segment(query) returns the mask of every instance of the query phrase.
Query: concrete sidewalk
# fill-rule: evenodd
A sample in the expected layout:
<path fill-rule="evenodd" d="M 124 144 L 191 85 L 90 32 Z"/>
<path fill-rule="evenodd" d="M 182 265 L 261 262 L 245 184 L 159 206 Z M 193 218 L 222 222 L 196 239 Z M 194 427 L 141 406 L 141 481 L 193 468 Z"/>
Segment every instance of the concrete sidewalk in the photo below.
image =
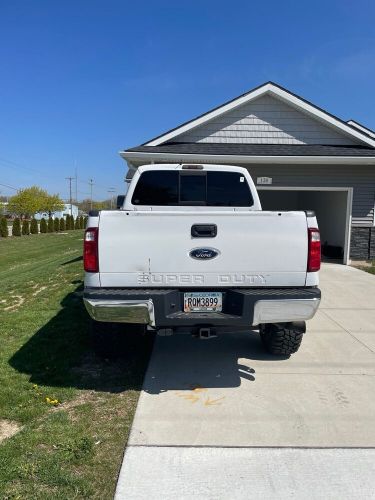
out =
<path fill-rule="evenodd" d="M 375 487 L 374 450 L 309 450 L 285 448 L 344 448 L 375 448 L 375 277 L 350 267 L 326 264 L 321 272 L 322 304 L 317 316 L 309 323 L 300 351 L 287 360 L 270 357 L 264 351 L 256 332 L 226 335 L 207 341 L 200 341 L 187 335 L 157 339 L 142 391 L 117 489 L 117 498 L 189 498 L 199 490 L 203 477 L 209 486 L 207 490 L 200 489 L 199 498 L 244 498 L 248 496 L 274 498 L 302 497 L 302 490 L 311 495 L 324 492 L 317 487 L 320 477 L 326 478 L 324 495 L 303 498 L 348 498 L 354 495 L 360 498 L 371 498 Z M 341 479 L 341 481 L 327 482 L 327 477 Z M 190 475 L 192 480 L 185 484 L 183 478 Z M 295 464 L 300 467 L 297 479 Z"/>

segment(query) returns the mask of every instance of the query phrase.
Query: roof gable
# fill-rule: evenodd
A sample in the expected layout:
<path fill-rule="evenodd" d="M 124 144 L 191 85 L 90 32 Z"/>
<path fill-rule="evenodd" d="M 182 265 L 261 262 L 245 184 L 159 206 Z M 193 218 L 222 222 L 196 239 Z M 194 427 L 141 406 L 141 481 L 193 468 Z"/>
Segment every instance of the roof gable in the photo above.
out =
<path fill-rule="evenodd" d="M 320 144 L 343 145 L 355 145 L 359 143 L 331 126 L 328 126 L 320 120 L 311 117 L 300 110 L 269 94 L 265 94 L 213 119 L 178 136 L 174 140 L 180 142 L 195 142 L 257 144 Z"/>
<path fill-rule="evenodd" d="M 241 128 L 246 137 L 237 136 L 237 142 L 258 143 L 271 143 L 276 140 L 276 143 L 287 144 L 366 144 L 375 147 L 375 139 L 352 126 L 281 87 L 271 82 L 269 82 L 224 104 L 144 144 L 148 146 L 155 146 L 172 141 L 187 142 L 205 141 L 210 142 L 236 142 L 235 131 L 237 127 Z M 252 125 L 253 138 L 246 134 L 250 131 L 244 129 L 241 125 L 241 120 L 245 120 L 242 125 Z M 296 121 L 288 124 L 288 119 L 294 115 Z M 296 123 L 302 124 L 302 129 L 294 130 Z M 265 116 L 267 105 L 272 116 Z M 281 126 L 280 119 L 286 119 L 285 126 Z M 203 126 L 207 128 L 208 134 L 203 131 Z M 285 116 L 278 115 L 278 122 L 276 117 L 279 112 Z M 215 137 L 212 140 L 212 131 Z M 225 127 L 220 129 L 220 124 Z M 276 108 L 271 110 L 270 106 Z M 257 114 L 252 113 L 257 110 Z"/>

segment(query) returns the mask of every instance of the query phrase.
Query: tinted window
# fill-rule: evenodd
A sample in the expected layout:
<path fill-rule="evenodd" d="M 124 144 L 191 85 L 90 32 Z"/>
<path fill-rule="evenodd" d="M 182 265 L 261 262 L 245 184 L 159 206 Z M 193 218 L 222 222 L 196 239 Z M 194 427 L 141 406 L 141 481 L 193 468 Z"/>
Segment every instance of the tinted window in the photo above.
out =
<path fill-rule="evenodd" d="M 139 179 L 132 197 L 132 203 L 135 205 L 163 205 L 165 206 L 178 204 L 178 179 L 179 173 L 176 171 L 158 171 L 157 170 L 144 172 Z"/>
<path fill-rule="evenodd" d="M 132 197 L 132 204 L 137 205 L 154 205 L 158 206 L 193 205 L 221 206 L 226 207 L 246 207 L 254 205 L 250 189 L 244 176 L 236 172 L 206 172 L 194 173 L 174 171 L 161 171 L 156 170 L 144 172 L 138 182 Z"/>
<path fill-rule="evenodd" d="M 184 174 L 180 174 L 180 202 L 202 202 L 204 205 L 206 202 L 206 174 L 188 175 Z"/>
<path fill-rule="evenodd" d="M 250 189 L 244 176 L 236 172 L 207 172 L 207 205 L 212 206 L 236 206 L 241 207 L 254 205 Z"/>

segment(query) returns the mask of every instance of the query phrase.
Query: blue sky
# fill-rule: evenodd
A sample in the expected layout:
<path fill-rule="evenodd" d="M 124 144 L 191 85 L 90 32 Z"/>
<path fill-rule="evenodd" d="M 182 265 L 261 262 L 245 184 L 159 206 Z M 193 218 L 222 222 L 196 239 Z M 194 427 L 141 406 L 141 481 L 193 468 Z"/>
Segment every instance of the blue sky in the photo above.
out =
<path fill-rule="evenodd" d="M 371 0 L 280 1 L 272 0 L 265 2 L 206 0 L 184 2 L 168 1 L 143 2 L 108 0 L 66 0 L 59 2 L 44 0 L 1 0 L 0 5 L 0 183 L 19 188 L 37 184 L 66 198 L 68 194 L 67 176 L 73 175 L 77 165 L 79 199 L 87 196 L 89 179 L 94 178 L 94 198 L 105 199 L 109 188 L 114 187 L 120 193 L 124 191 L 125 164 L 118 154 L 118 150 L 134 146 L 266 81 L 273 80 L 344 119 L 353 118 L 371 128 L 375 128 L 375 2 Z M 11 189 L 0 186 L 0 194 L 13 194 Z"/>

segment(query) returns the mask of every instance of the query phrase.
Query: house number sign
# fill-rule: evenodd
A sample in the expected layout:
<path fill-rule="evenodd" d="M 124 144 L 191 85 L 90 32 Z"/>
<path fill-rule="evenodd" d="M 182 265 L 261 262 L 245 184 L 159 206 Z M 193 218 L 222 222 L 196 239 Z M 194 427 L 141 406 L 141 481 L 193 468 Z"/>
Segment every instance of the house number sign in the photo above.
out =
<path fill-rule="evenodd" d="M 258 177 L 257 180 L 257 184 L 260 185 L 272 185 L 272 178 L 270 177 Z"/>

